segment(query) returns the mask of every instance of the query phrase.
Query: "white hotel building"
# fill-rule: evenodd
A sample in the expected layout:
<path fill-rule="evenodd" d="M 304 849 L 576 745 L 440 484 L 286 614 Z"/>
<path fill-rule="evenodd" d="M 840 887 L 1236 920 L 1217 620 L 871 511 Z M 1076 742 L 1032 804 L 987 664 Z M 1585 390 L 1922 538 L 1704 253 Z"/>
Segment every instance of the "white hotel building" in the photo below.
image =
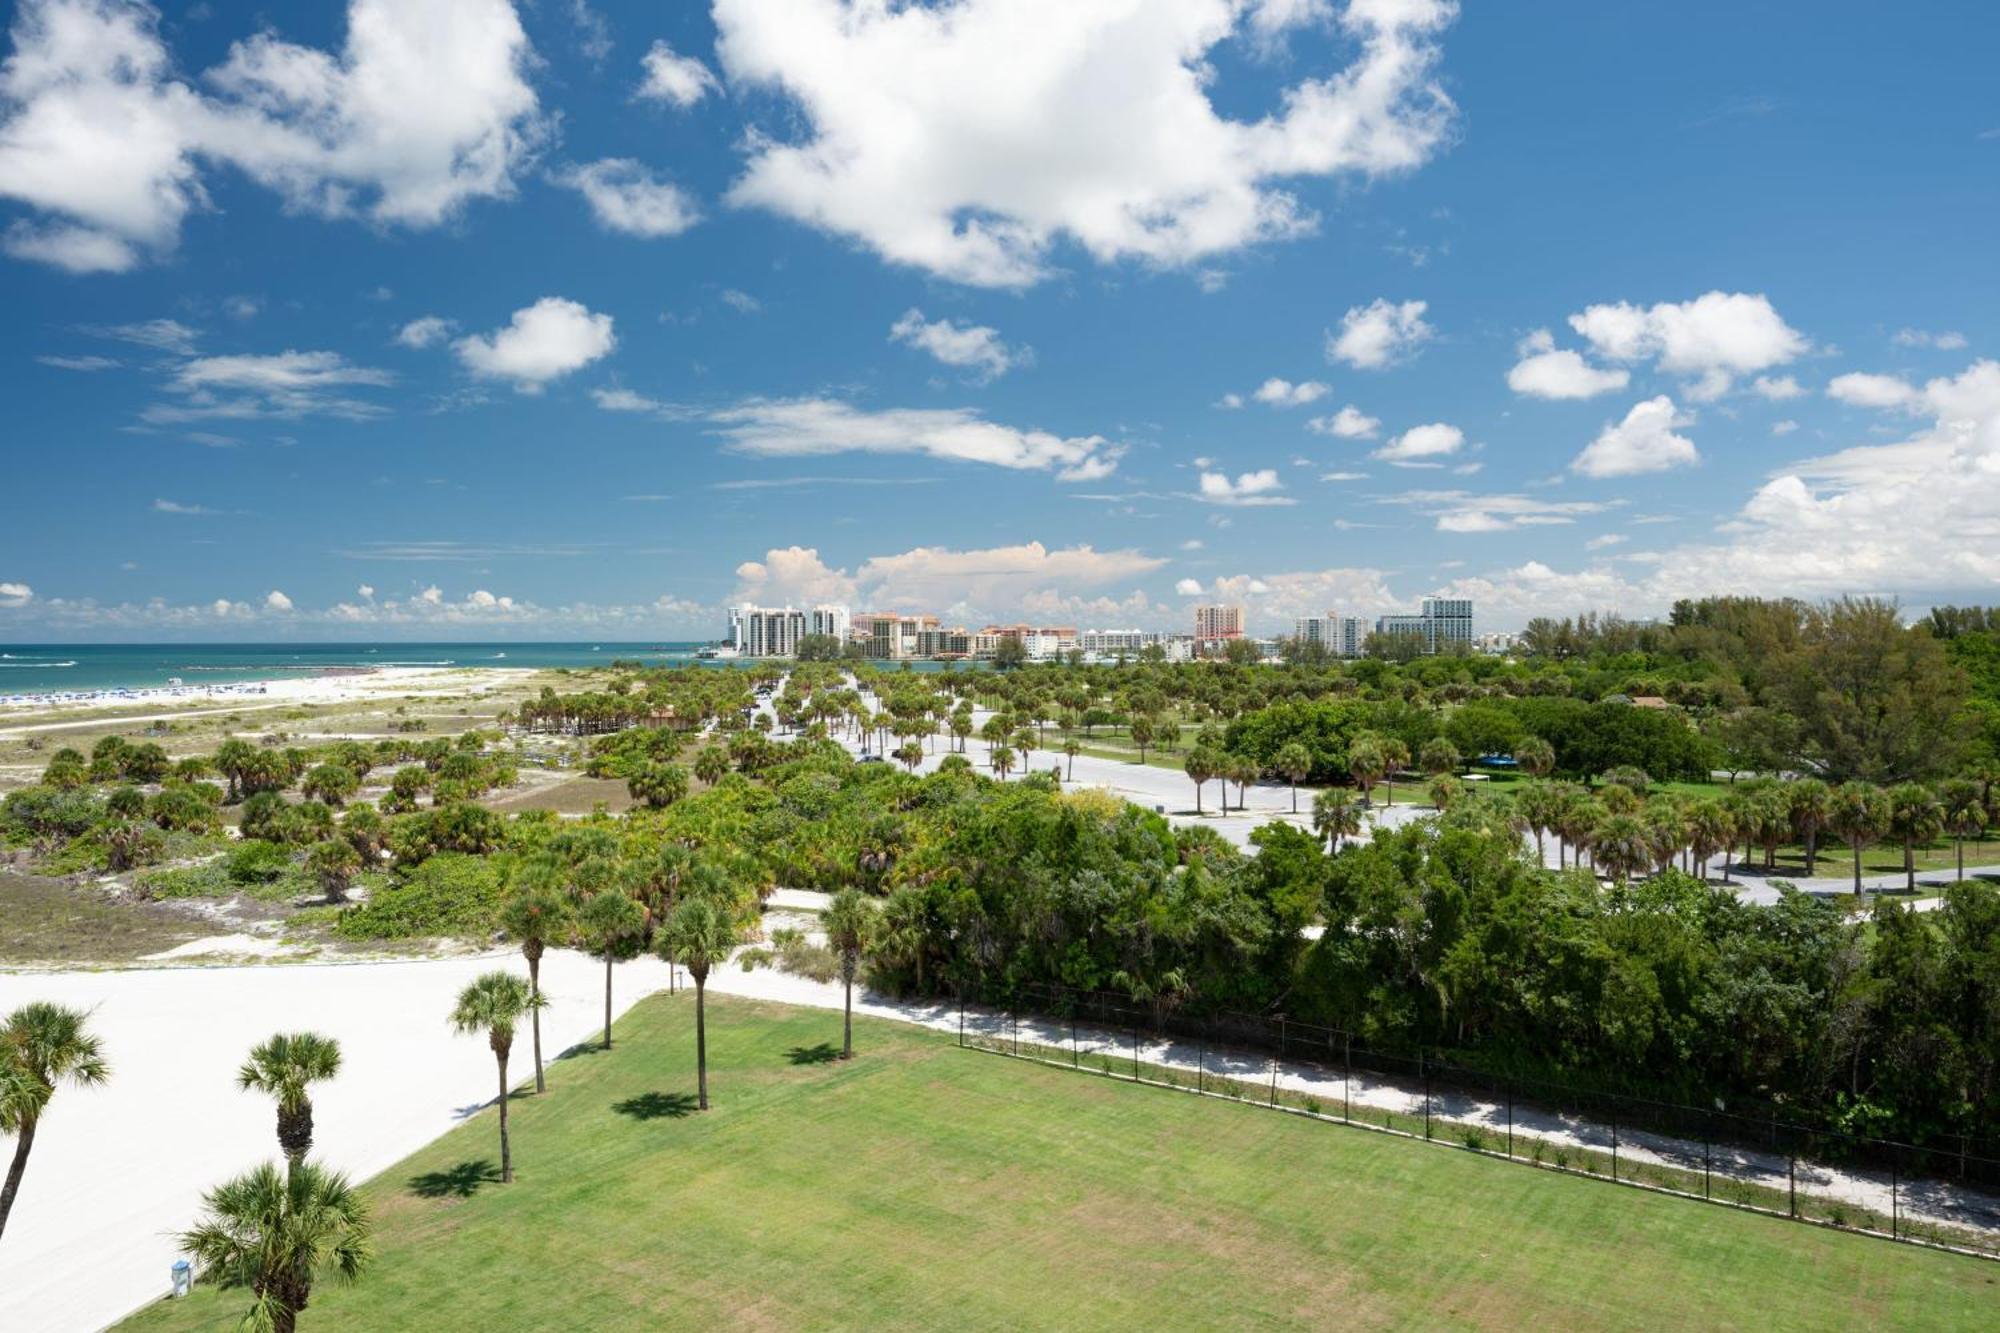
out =
<path fill-rule="evenodd" d="M 744 657 L 787 657 L 795 655 L 801 640 L 810 635 L 830 636 L 844 643 L 847 637 L 850 617 L 848 608 L 840 605 L 820 605 L 805 609 L 789 607 L 769 608 L 746 603 L 729 609 L 729 643 Z"/>

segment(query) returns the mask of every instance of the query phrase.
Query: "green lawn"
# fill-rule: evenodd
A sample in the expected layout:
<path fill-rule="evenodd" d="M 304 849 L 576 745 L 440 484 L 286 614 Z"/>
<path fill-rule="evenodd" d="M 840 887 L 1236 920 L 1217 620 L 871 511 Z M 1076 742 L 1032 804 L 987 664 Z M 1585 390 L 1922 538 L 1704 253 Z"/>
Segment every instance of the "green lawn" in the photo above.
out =
<path fill-rule="evenodd" d="M 370 1183 L 381 1258 L 359 1286 L 316 1293 L 306 1328 L 1091 1328 L 1269 1326 L 1541 1328 L 1989 1328 L 2000 1301 L 2000 1266 L 1477 1158 L 1461 1152 L 958 1049 L 950 1037 L 881 1021 L 857 1021 L 858 1059 L 831 1063 L 839 1015 L 728 999 L 711 1003 L 712 1112 L 692 1112 L 691 1001 L 658 995 L 623 1019 L 616 1051 L 579 1055 L 552 1068 L 548 1095 L 515 1101 L 516 1184 L 486 1181 L 497 1152 L 490 1109 Z M 244 1307 L 239 1294 L 207 1290 L 145 1310 L 128 1328 L 227 1328 Z"/>

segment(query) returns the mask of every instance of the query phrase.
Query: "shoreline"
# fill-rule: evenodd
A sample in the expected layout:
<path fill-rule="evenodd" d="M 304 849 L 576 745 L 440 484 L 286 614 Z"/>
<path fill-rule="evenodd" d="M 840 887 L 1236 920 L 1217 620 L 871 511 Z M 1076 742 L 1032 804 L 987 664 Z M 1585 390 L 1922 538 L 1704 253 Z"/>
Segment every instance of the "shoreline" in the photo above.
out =
<path fill-rule="evenodd" d="M 328 667 L 308 675 L 237 681 L 28 693 L 0 696 L 0 716 L 9 720 L 40 714 L 52 715 L 126 705 L 191 704 L 241 701 L 262 704 L 320 705 L 347 703 L 387 694 L 422 693 L 448 682 L 454 690 L 484 694 L 508 680 L 535 672 L 539 667 L 437 666 Z"/>

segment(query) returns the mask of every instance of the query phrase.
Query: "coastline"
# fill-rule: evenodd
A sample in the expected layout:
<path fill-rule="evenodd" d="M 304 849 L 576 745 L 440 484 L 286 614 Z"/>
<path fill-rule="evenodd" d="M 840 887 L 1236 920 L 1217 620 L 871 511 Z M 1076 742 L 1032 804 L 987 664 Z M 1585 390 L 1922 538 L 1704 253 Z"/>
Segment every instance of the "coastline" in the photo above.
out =
<path fill-rule="evenodd" d="M 487 693 L 508 681 L 538 671 L 538 667 L 386 666 L 330 669 L 313 675 L 238 681 L 49 692 L 0 696 L 0 717 L 12 718 L 43 713 L 55 715 L 128 705 L 168 705 L 243 702 L 268 705 L 319 705 L 349 703 L 382 696 L 433 693 L 448 689 L 455 693 Z"/>

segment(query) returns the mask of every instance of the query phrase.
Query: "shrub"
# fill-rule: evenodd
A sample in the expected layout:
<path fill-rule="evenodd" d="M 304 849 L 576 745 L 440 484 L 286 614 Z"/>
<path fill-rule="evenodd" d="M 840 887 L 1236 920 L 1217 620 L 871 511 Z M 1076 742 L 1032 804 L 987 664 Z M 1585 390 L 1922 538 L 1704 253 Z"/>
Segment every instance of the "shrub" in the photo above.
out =
<path fill-rule="evenodd" d="M 223 859 L 228 880 L 238 885 L 268 884 L 277 880 L 293 867 L 293 854 L 289 848 L 272 842 L 252 839 L 242 842 Z"/>
<path fill-rule="evenodd" d="M 501 894 L 501 873 L 491 862 L 477 856 L 448 852 L 429 857 L 397 881 L 373 893 L 367 903 L 344 914 L 336 926 L 337 933 L 350 938 L 375 939 L 487 934 L 496 928 Z"/>

